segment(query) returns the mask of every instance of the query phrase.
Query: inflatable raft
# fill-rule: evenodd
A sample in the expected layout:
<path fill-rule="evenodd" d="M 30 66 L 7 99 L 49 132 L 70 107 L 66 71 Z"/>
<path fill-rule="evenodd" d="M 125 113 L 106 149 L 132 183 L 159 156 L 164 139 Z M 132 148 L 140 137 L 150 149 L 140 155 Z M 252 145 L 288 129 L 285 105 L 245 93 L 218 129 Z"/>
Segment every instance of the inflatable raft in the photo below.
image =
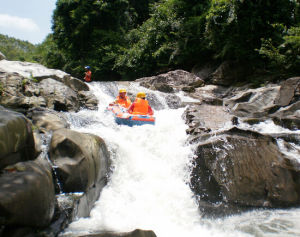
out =
<path fill-rule="evenodd" d="M 118 105 L 109 105 L 107 108 L 107 110 L 111 111 L 114 115 L 116 123 L 120 125 L 126 125 L 131 127 L 136 125 L 138 126 L 148 124 L 155 125 L 155 117 L 150 115 L 136 115 L 127 113 L 125 108 Z"/>

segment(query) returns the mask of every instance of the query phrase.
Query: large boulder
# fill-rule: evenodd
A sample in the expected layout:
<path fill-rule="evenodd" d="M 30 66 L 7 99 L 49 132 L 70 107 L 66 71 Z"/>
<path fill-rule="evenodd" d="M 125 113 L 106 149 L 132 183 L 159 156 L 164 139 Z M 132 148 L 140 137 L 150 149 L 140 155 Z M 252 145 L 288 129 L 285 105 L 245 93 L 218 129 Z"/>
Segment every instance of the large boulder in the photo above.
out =
<path fill-rule="evenodd" d="M 76 92 L 67 86 L 60 82 L 50 78 L 42 80 L 39 84 L 39 85 L 41 89 L 41 95 L 46 98 L 48 108 L 53 109 L 59 111 L 78 111 L 79 109 L 79 103 Z"/>
<path fill-rule="evenodd" d="M 66 75 L 62 78 L 61 82 L 62 82 L 66 85 L 68 86 L 75 91 L 89 91 L 89 89 L 88 85 L 81 80 L 80 80 L 69 75 Z"/>
<path fill-rule="evenodd" d="M 41 65 L 37 64 L 22 62 L 2 60 L 0 63 L 0 103 L 10 108 L 17 109 L 22 112 L 34 107 L 48 107 L 60 111 L 77 111 L 80 107 L 96 110 L 98 102 L 97 98 L 89 90 L 89 86 L 81 80 L 71 77 L 70 75 L 58 70 L 49 69 Z"/>
<path fill-rule="evenodd" d="M 40 157 L 34 161 L 21 162 L 11 166 L 6 167 L 1 173 L 0 178 L 0 225 L 17 226 L 46 227 L 49 224 L 53 216 L 55 207 L 55 195 L 51 167 L 45 158 Z"/>
<path fill-rule="evenodd" d="M 0 169 L 4 168 L 5 166 L 14 164 L 18 162 L 23 161 L 32 160 L 36 158 L 37 154 L 35 148 L 34 139 L 32 131 L 31 124 L 25 117 L 25 116 L 19 113 L 8 110 L 0 106 L 0 153 Z"/>
<path fill-rule="evenodd" d="M 190 138 L 191 141 L 195 139 L 201 134 L 209 132 L 212 130 L 217 130 L 222 128 L 228 125 L 231 125 L 233 116 L 224 110 L 222 106 L 218 106 L 205 104 L 194 104 L 187 107 L 185 111 L 184 116 L 186 122 L 189 127 L 187 130 L 187 133 L 190 134 Z"/>
<path fill-rule="evenodd" d="M 244 91 L 238 93 L 232 97 L 224 100 L 224 105 L 229 109 L 230 109 L 233 114 L 240 117 L 251 117 L 253 118 L 265 116 L 275 111 L 279 106 L 275 102 L 279 96 L 280 90 L 280 86 L 272 86 L 268 87 L 263 87 L 256 89 L 251 89 Z"/>
<path fill-rule="evenodd" d="M 96 110 L 98 107 L 98 100 L 94 94 L 90 91 L 79 91 L 78 94 L 79 101 L 80 107 L 85 108 L 87 108 L 91 110 Z"/>
<path fill-rule="evenodd" d="M 272 137 L 253 132 L 233 128 L 217 134 L 213 134 L 208 138 L 198 139 L 197 156 L 192 176 L 192 185 L 195 192 L 209 201 L 220 201 L 220 199 L 226 202 L 233 203 L 245 206 L 272 207 L 278 207 L 291 206 L 299 203 L 300 200 L 298 191 L 300 187 L 299 176 L 300 165 L 292 162 L 285 155 L 280 152 L 276 142 Z"/>
<path fill-rule="evenodd" d="M 33 78 L 39 81 L 46 78 L 55 78 L 59 80 L 63 80 L 64 76 L 70 75 L 62 71 L 53 69 L 49 69 L 44 66 L 40 64 L 27 62 L 15 61 L 1 60 L 0 63 L 0 71 L 10 73 L 17 73 L 21 75 L 26 78 Z"/>
<path fill-rule="evenodd" d="M 67 120 L 66 116 L 62 113 L 52 110 L 45 108 L 35 108 L 27 111 L 26 116 L 31 119 L 32 123 L 41 131 L 44 133 L 57 130 L 63 128 L 70 128 L 70 125 Z"/>
<path fill-rule="evenodd" d="M 79 237 L 156 237 L 156 235 L 153 231 L 149 230 L 145 230 L 137 229 L 136 230 L 129 232 L 122 233 L 114 232 L 107 232 L 96 234 L 92 234 L 76 236 Z M 68 235 L 64 235 L 61 237 L 68 237 Z"/>
<path fill-rule="evenodd" d="M 276 104 L 280 106 L 286 106 L 290 105 L 293 100 L 298 99 L 299 99 L 300 95 L 300 77 L 293 77 L 295 78 L 290 78 L 282 82 L 279 94 L 275 101 Z"/>
<path fill-rule="evenodd" d="M 81 133 L 67 129 L 59 129 L 53 132 L 49 153 L 51 159 L 56 167 L 56 171 L 64 192 L 85 192 L 96 185 L 104 186 L 106 182 L 108 172 L 110 167 L 109 155 L 104 141 L 99 137 L 95 135 Z"/>
<path fill-rule="evenodd" d="M 213 85 L 207 85 L 203 87 L 196 88 L 194 93 L 190 94 L 190 96 L 194 98 L 199 100 L 202 103 L 214 105 L 223 105 L 223 99 L 221 99 L 225 96 L 229 89 L 225 87 L 221 86 Z"/>
<path fill-rule="evenodd" d="M 141 78 L 137 79 L 136 82 L 140 83 L 141 86 L 155 90 L 159 90 L 163 92 L 172 92 L 175 90 L 171 88 L 180 89 L 181 89 L 187 86 L 189 86 L 195 88 L 199 87 L 204 85 L 204 81 L 200 78 L 194 74 L 183 70 L 174 70 L 176 71 L 171 71 L 167 73 L 158 75 L 158 76 L 149 77 Z"/>

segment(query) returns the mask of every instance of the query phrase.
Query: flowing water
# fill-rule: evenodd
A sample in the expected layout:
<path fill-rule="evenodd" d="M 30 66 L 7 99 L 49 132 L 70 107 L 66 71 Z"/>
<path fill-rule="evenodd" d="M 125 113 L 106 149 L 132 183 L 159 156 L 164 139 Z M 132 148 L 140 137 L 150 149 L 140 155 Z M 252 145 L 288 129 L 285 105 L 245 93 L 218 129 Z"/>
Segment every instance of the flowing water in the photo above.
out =
<path fill-rule="evenodd" d="M 102 231 L 108 231 L 125 232 L 137 229 L 153 230 L 158 237 L 171 237 L 242 236 L 300 236 L 300 209 L 280 210 L 256 210 L 238 215 L 214 219 L 208 219 L 202 218 L 194 196 L 189 186 L 190 161 L 193 155 L 193 146 L 186 144 L 187 136 L 185 132 L 187 127 L 181 117 L 184 109 L 169 109 L 163 93 L 146 91 L 151 93 L 155 100 L 155 106 L 156 126 L 149 125 L 129 127 L 116 125 L 110 113 L 105 111 L 106 106 L 114 99 L 120 87 L 125 87 L 131 92 L 136 93 L 140 88 L 134 84 L 121 85 L 113 83 L 94 83 L 89 84 L 90 88 L 98 98 L 100 102 L 98 111 L 82 110 L 78 113 L 68 114 L 69 120 L 74 130 L 96 134 L 105 140 L 110 152 L 113 166 L 108 185 L 103 190 L 91 213 L 90 218 L 82 218 L 72 223 L 61 236 L 75 236 Z M 179 94 L 178 96 L 183 100 L 192 100 Z"/>

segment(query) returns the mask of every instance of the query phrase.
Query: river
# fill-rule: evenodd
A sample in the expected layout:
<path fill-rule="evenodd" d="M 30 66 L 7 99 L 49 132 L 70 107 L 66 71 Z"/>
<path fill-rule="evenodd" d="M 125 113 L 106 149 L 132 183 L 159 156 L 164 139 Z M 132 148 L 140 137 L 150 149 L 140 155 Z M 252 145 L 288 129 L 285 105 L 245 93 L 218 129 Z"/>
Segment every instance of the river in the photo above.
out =
<path fill-rule="evenodd" d="M 82 110 L 77 113 L 68 113 L 69 121 L 72 125 L 70 129 L 96 134 L 105 140 L 112 158 L 112 172 L 109 178 L 109 183 L 102 191 L 99 199 L 92 210 L 89 218 L 82 218 L 73 222 L 61 236 L 75 236 L 104 231 L 128 232 L 137 229 L 153 230 L 158 237 L 193 237 L 220 236 L 224 237 L 265 236 L 272 237 L 293 236 L 300 236 L 300 209 L 278 210 L 255 210 L 241 214 L 227 217 L 209 219 L 203 218 L 198 208 L 196 200 L 189 186 L 190 164 L 193 157 L 193 146 L 186 143 L 187 139 L 186 131 L 187 127 L 182 117 L 185 108 L 175 109 L 170 109 L 165 101 L 163 93 L 150 91 L 156 98 L 156 107 L 160 109 L 155 110 L 156 122 L 155 126 L 150 125 L 130 127 L 126 126 L 120 126 L 115 123 L 111 114 L 104 109 L 115 98 L 120 87 L 126 87 L 128 91 L 135 93 L 140 89 L 135 83 L 121 85 L 114 83 L 102 83 L 94 82 L 89 84 L 90 88 L 99 100 L 99 107 L 98 111 Z M 267 124 L 253 129 L 259 131 L 271 125 Z M 192 101 L 192 99 L 179 95 L 182 100 Z"/>

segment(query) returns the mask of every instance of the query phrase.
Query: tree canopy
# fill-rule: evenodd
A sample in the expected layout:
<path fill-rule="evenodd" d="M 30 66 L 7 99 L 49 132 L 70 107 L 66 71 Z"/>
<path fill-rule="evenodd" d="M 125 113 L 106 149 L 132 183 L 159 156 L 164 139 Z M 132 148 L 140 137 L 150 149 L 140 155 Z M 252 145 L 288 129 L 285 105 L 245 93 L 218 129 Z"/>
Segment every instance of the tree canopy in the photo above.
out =
<path fill-rule="evenodd" d="M 173 69 L 180 68 L 190 70 L 197 64 L 202 64 L 212 61 L 221 62 L 225 60 L 231 60 L 239 62 L 246 62 L 251 67 L 256 68 L 260 67 L 266 71 L 275 71 L 279 73 L 297 74 L 300 70 L 300 32 L 300 4 L 298 0 L 255 0 L 251 1 L 241 0 L 116 0 L 57 0 L 56 7 L 53 16 L 53 32 L 42 44 L 37 46 L 35 59 L 50 67 L 64 70 L 78 77 L 82 77 L 84 65 L 89 65 L 93 72 L 94 80 L 133 80 L 138 77 L 148 76 Z"/>

